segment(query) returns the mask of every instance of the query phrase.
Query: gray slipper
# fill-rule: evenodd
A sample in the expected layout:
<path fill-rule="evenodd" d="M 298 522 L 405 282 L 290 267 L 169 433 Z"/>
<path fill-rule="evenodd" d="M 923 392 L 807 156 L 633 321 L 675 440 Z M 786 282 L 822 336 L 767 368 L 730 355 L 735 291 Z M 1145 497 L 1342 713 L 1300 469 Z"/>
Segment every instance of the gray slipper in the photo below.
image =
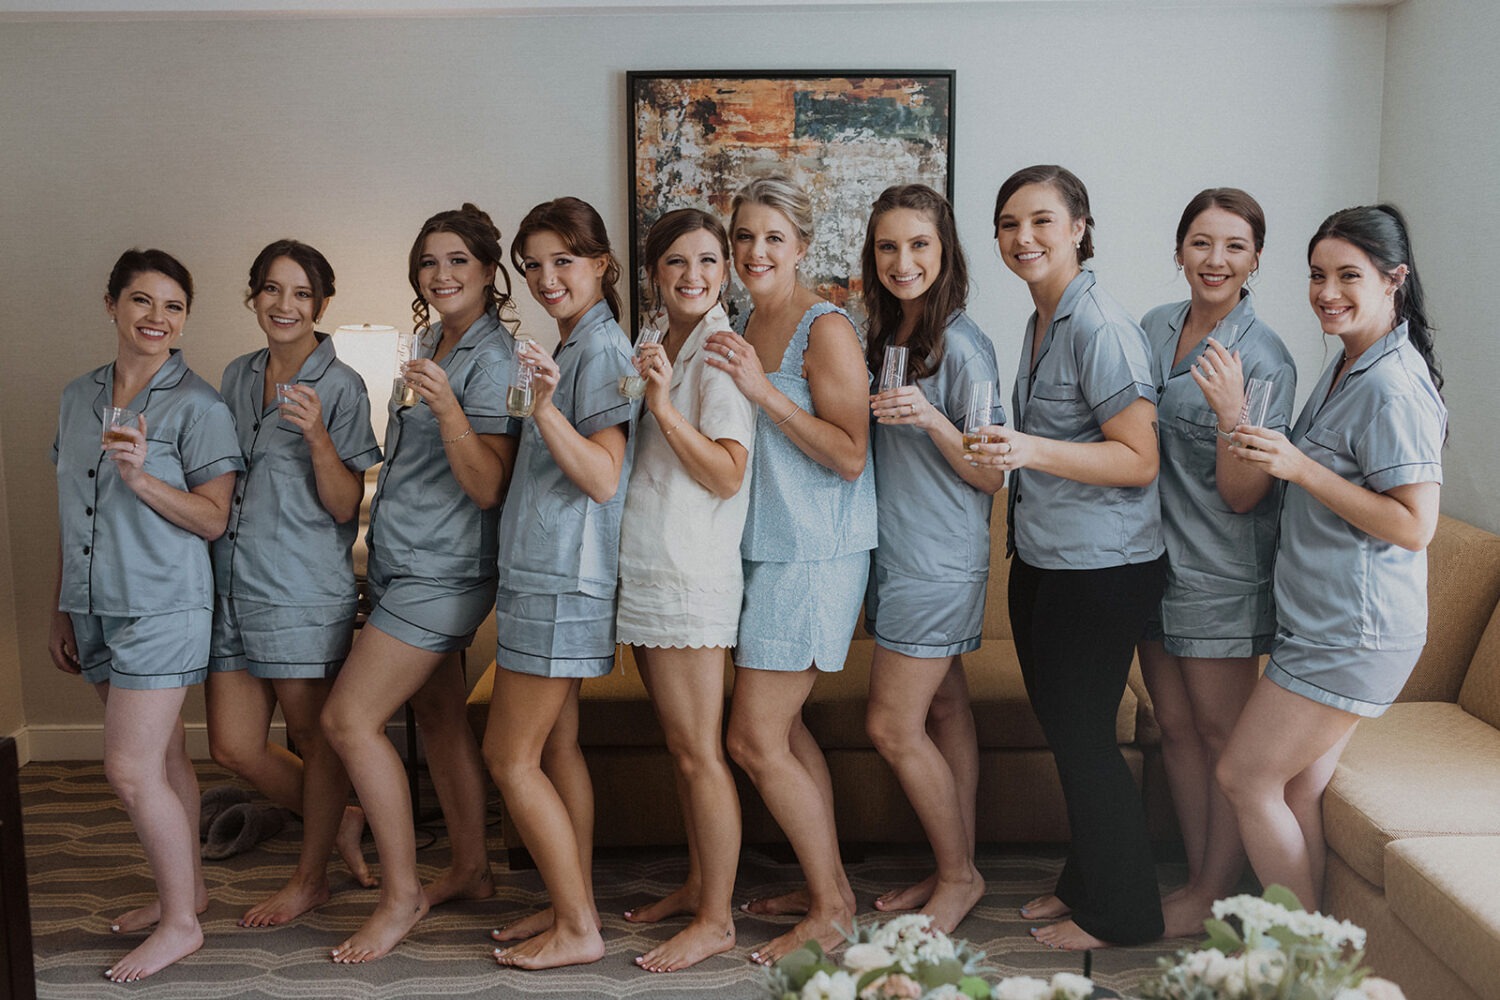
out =
<path fill-rule="evenodd" d="M 208 789 L 202 793 L 200 802 L 199 831 L 200 842 L 206 840 L 213 822 L 227 807 L 237 804 L 248 803 L 251 799 L 250 793 L 240 787 L 232 785 L 221 785 Z"/>
<path fill-rule="evenodd" d="M 248 850 L 279 832 L 287 821 L 290 813 L 277 807 L 238 803 L 227 807 L 216 817 L 210 827 L 207 838 L 200 855 L 206 860 L 222 860 Z"/>

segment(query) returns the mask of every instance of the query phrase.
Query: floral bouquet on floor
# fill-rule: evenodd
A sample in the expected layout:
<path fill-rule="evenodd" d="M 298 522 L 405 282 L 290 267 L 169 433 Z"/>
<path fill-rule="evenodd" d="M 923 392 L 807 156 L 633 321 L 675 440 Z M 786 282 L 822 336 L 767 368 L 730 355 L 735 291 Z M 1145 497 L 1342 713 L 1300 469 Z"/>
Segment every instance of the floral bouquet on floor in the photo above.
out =
<path fill-rule="evenodd" d="M 1303 910 L 1293 892 L 1274 884 L 1259 898 L 1247 894 L 1214 902 L 1212 919 L 1204 922 L 1209 938 L 1198 951 L 1183 950 L 1173 959 L 1161 959 L 1162 974 L 1141 984 L 1141 995 L 1148 1000 L 1372 1000 L 1404 1000 L 1404 995 L 1392 982 L 1372 977 L 1362 968 L 1366 931 L 1350 923 Z"/>
<path fill-rule="evenodd" d="M 841 964 L 830 958 L 814 940 L 784 957 L 768 972 L 767 987 L 770 1000 L 989 1000 L 1085 1000 L 1093 993 L 1092 981 L 1080 975 L 1058 974 L 1049 982 L 1024 977 L 1006 980 L 993 989 L 978 973 L 983 954 L 931 927 L 929 916 L 916 914 L 853 930 Z"/>

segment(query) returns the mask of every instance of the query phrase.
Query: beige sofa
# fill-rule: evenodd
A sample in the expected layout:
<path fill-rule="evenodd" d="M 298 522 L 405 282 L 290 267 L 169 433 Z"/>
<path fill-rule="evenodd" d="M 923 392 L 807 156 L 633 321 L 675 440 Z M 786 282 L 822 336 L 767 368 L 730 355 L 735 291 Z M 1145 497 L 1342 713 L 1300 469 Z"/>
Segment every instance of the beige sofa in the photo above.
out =
<path fill-rule="evenodd" d="M 1061 842 L 1069 839 L 1065 810 L 1054 763 L 1025 694 L 1010 632 L 1006 601 L 1008 565 L 1004 557 L 1004 493 L 997 497 L 992 528 L 992 566 L 981 649 L 965 656 L 980 749 L 981 782 L 977 814 L 978 840 L 991 843 Z M 598 843 L 602 846 L 681 844 L 685 839 L 670 757 L 629 650 L 621 649 L 612 675 L 583 683 L 580 711 L 580 738 L 595 784 Z M 924 842 L 924 835 L 895 778 L 866 736 L 864 717 L 873 641 L 861 627 L 855 634 L 844 671 L 819 676 L 803 716 L 826 754 L 833 780 L 839 836 L 849 845 Z M 1154 834 L 1162 840 L 1176 836 L 1170 806 L 1157 757 L 1158 735 L 1137 674 L 1121 702 L 1115 727 L 1125 758 L 1145 788 Z M 739 774 L 746 843 L 775 843 L 783 839 L 750 783 Z M 470 722 L 482 740 L 493 681 L 493 663 L 476 684 L 469 699 Z M 507 842 L 518 843 L 507 824 Z M 726 681 L 733 681 L 726 660 Z"/>
<path fill-rule="evenodd" d="M 1380 718 L 1360 722 L 1325 796 L 1324 816 L 1329 855 L 1323 908 L 1368 929 L 1368 963 L 1381 975 L 1400 984 L 1411 1000 L 1500 1000 L 1500 608 L 1500 537 L 1444 516 L 1430 550 L 1429 642 L 1399 701 Z"/>

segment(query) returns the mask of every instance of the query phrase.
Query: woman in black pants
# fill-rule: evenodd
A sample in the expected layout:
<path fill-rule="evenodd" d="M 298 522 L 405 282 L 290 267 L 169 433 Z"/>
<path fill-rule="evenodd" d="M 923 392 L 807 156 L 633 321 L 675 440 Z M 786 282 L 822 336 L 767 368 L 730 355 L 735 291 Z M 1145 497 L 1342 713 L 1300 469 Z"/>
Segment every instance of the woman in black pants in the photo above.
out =
<path fill-rule="evenodd" d="M 1023 677 L 1059 770 L 1073 839 L 1055 891 L 1022 907 L 1024 917 L 1058 921 L 1032 930 L 1034 938 L 1054 948 L 1077 949 L 1144 942 L 1160 937 L 1164 926 L 1140 796 L 1118 747 L 1114 725 L 1136 643 L 1161 597 L 1165 576 L 1156 484 L 1158 462 L 1155 397 L 1146 336 L 1125 310 L 1096 287 L 1094 273 L 1081 265 L 1092 255 L 1091 219 L 1085 185 L 1061 166 L 1035 166 L 1013 174 L 998 191 L 994 222 L 999 249 L 1007 266 L 1027 283 L 1036 309 L 1028 325 L 1013 398 L 1014 425 L 983 428 L 987 440 L 972 447 L 971 461 L 1010 470 L 1010 615 Z"/>

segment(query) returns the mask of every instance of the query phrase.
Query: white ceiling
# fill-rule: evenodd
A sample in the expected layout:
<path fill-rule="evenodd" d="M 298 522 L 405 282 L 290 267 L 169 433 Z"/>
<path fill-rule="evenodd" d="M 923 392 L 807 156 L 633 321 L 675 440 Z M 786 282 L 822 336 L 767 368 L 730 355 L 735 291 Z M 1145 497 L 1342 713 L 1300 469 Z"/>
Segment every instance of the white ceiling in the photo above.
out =
<path fill-rule="evenodd" d="M 1009 3 L 1090 3 L 1112 5 L 1215 7 L 1253 5 L 1287 7 L 1392 6 L 1401 0 L 810 0 L 632 0 L 439 0 L 423 3 L 406 0 L 0 0 L 0 19 L 49 19 L 134 17 L 251 16 L 326 16 L 397 15 L 418 16 L 451 15 L 623 13 L 774 9 L 841 8 L 883 6 L 982 6 Z"/>

